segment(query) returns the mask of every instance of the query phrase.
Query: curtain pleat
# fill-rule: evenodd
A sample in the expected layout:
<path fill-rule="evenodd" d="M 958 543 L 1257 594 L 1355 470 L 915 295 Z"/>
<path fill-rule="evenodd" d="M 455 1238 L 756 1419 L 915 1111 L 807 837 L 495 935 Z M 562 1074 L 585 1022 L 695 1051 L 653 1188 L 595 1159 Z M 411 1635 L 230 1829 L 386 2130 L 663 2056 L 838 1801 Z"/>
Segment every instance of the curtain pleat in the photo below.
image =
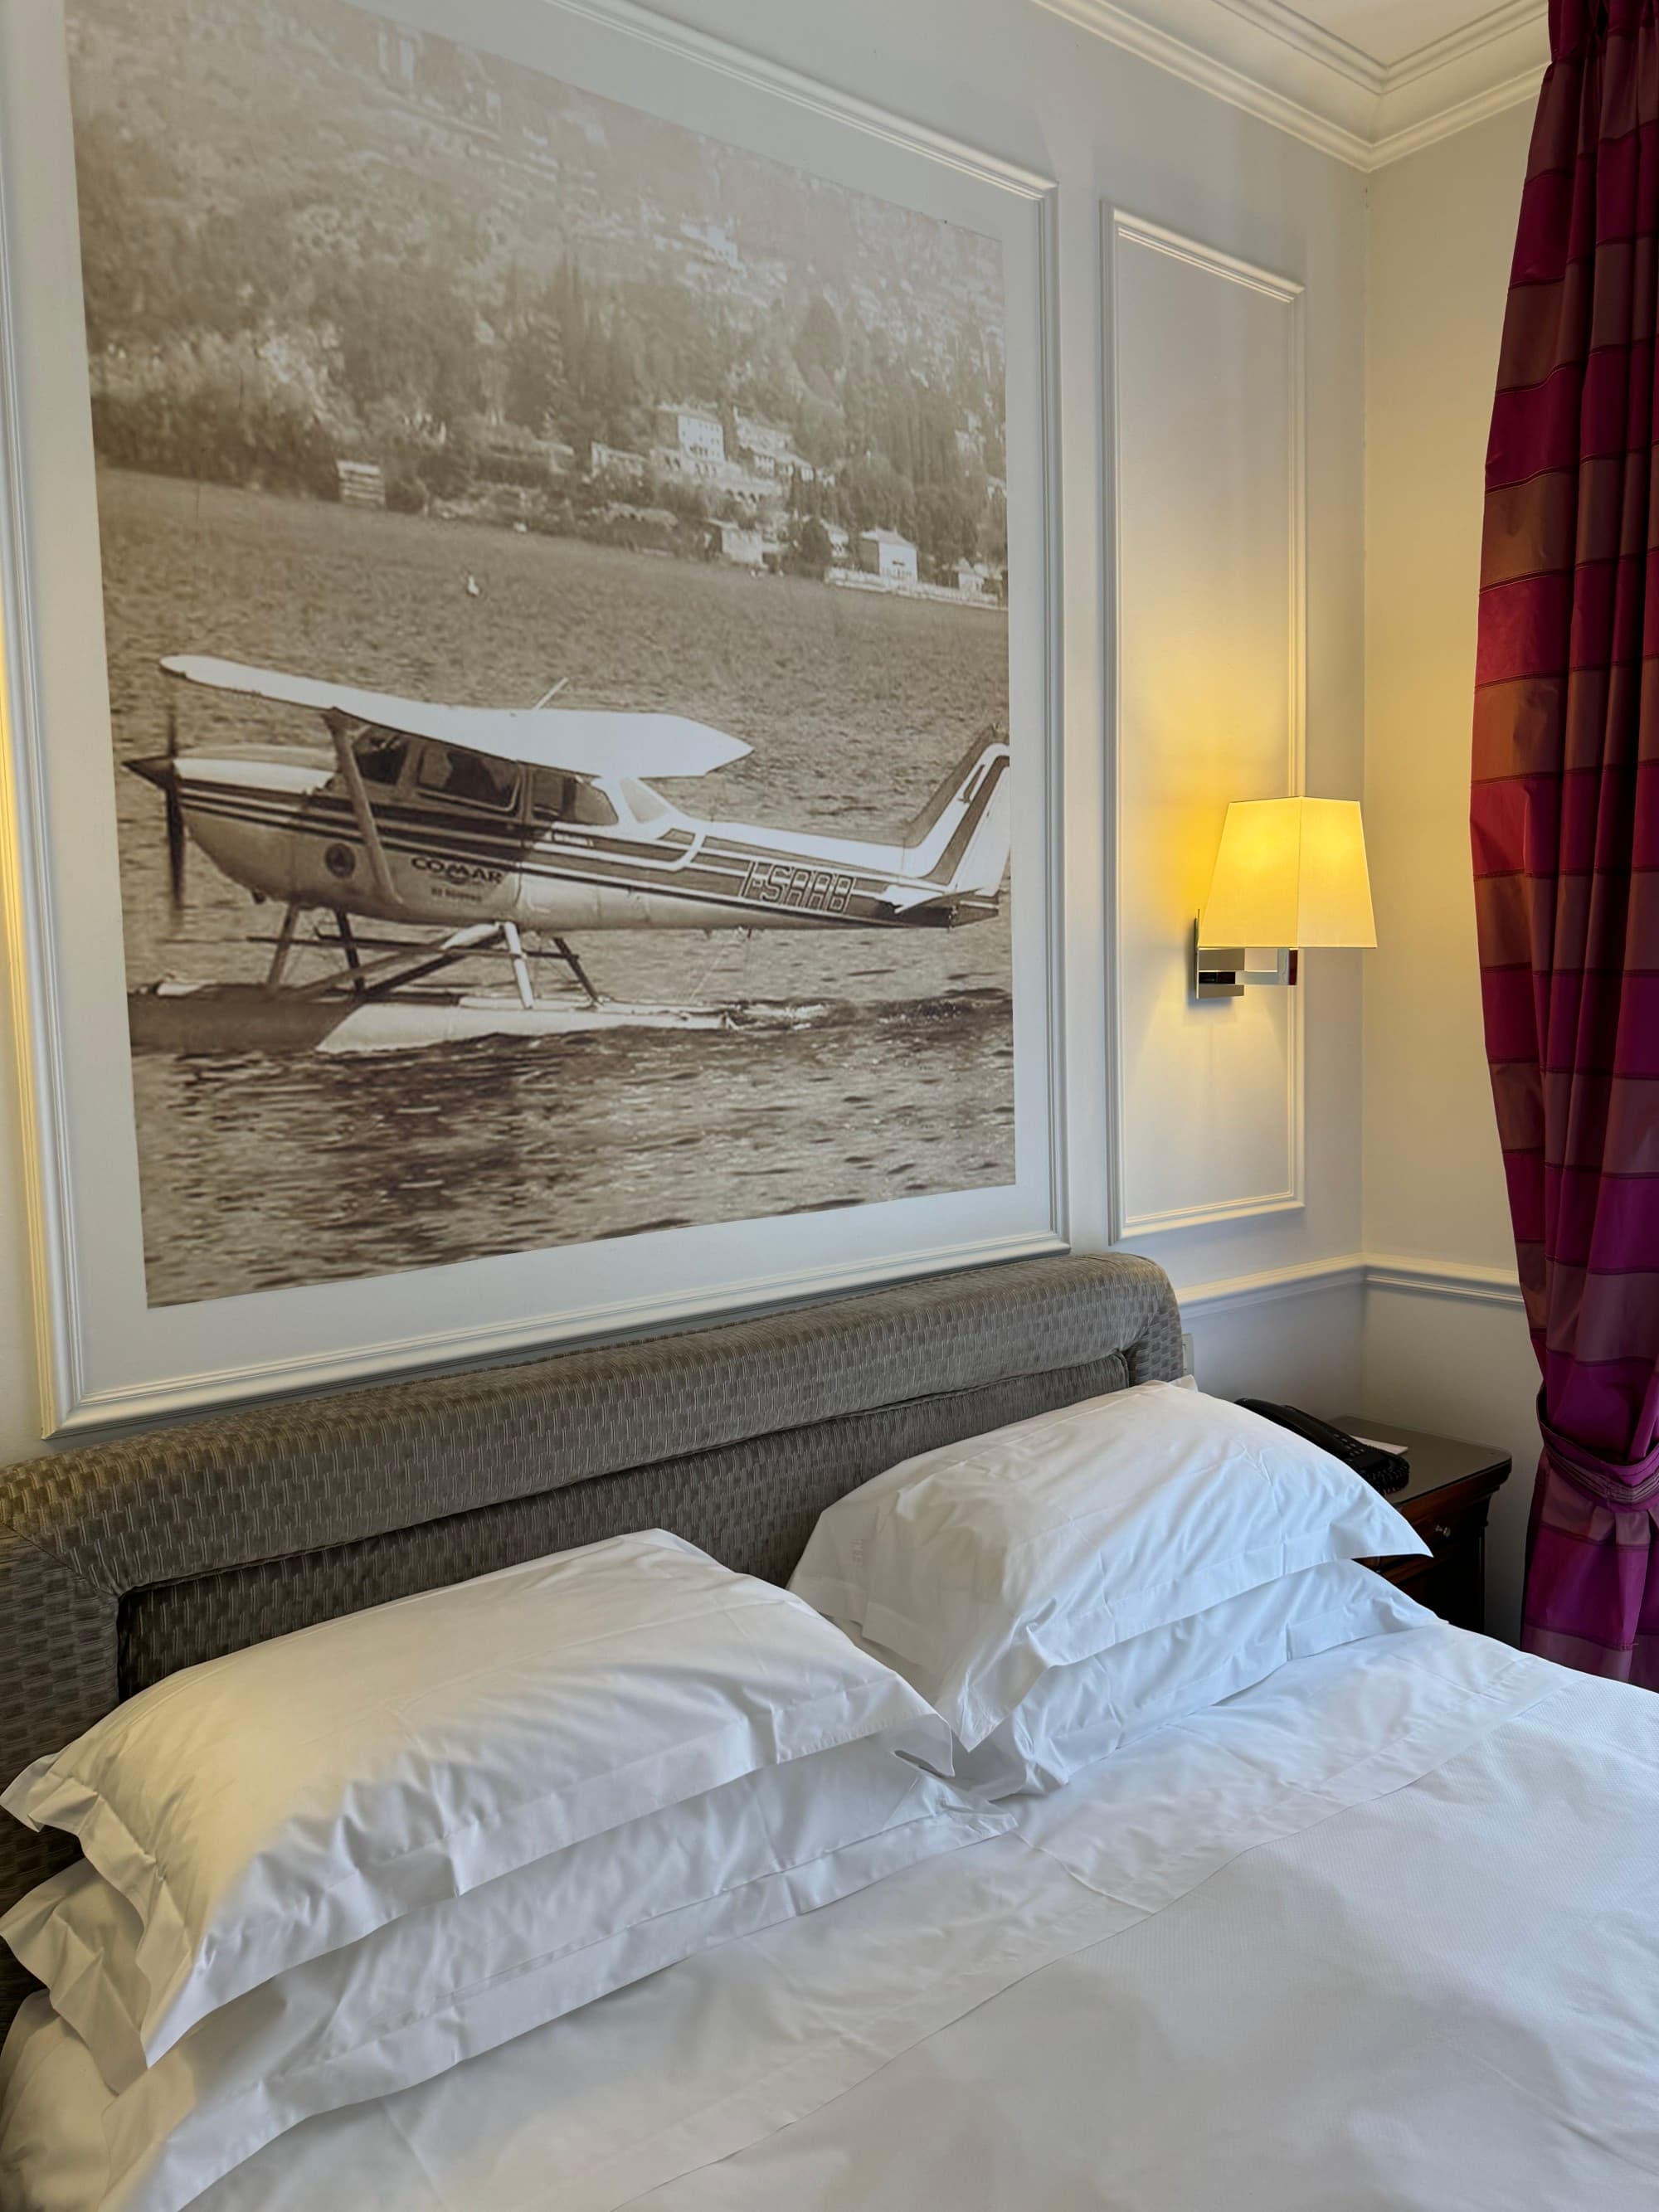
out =
<path fill-rule="evenodd" d="M 1542 1450 L 1533 1504 L 1523 1627 L 1526 1647 L 1591 1671 L 1659 1686 L 1659 485 L 1655 441 L 1656 338 L 1659 334 L 1659 0 L 1552 0 L 1553 63 L 1544 82 L 1526 177 L 1489 444 L 1474 721 L 1471 822 L 1486 1044 L 1523 1292 L 1540 1370 Z"/>

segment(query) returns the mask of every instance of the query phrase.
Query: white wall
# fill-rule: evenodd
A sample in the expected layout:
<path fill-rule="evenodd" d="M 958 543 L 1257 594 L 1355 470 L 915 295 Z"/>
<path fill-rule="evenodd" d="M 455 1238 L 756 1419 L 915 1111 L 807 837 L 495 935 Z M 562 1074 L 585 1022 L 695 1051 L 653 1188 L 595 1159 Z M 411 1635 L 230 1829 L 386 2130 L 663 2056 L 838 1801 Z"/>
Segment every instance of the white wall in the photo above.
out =
<path fill-rule="evenodd" d="M 1358 794 L 1362 774 L 1364 181 L 1358 174 L 1023 0 L 841 0 L 835 8 L 779 7 L 775 0 L 689 0 L 677 12 L 696 26 L 1058 179 L 1059 226 L 1066 762 L 1067 984 L 1072 1056 L 1071 1163 L 1075 1242 L 1087 1250 L 1109 1242 L 1108 1048 L 1109 710 L 1115 644 L 1108 618 L 1107 473 L 1101 270 L 1103 201 L 1301 287 L 1306 325 L 1305 506 L 1297 512 L 1309 566 L 1305 647 L 1308 788 L 1322 794 Z M 1358 955 L 1314 956 L 1306 994 L 1304 1204 L 1271 1216 L 1197 1222 L 1131 1240 L 1164 1260 L 1179 1283 L 1212 1283 L 1354 1251 L 1361 1229 L 1358 1152 L 1361 1066 Z M 1200 735 L 1212 770 L 1231 784 L 1258 775 L 1261 735 L 1228 716 L 1243 672 L 1230 616 L 1176 541 L 1127 546 L 1143 587 L 1141 628 L 1121 642 L 1155 678 L 1160 664 L 1217 706 L 1212 727 L 1164 732 L 1175 746 Z M 1319 1301 L 1317 1322 L 1304 1324 L 1297 1301 L 1247 1314 L 1209 1310 L 1198 1327 L 1202 1372 L 1334 1405 L 1352 1398 L 1358 1374 L 1358 1296 L 1349 1288 Z M 1281 392 L 1271 380 L 1242 396 L 1234 469 L 1182 453 L 1171 416 L 1118 421 L 1120 451 L 1146 437 L 1171 456 L 1193 552 L 1255 470 L 1290 507 Z M 0 1458 L 37 1449 L 38 1418 L 12 1085 L 0 1104 Z M 1145 1188 L 1160 1182 L 1159 1146 L 1181 1143 L 1180 1191 L 1201 1205 L 1274 1129 L 1181 1129 L 1152 1118 L 1134 1131 L 1127 1168 Z M 1176 777 L 1121 824 L 1126 841 L 1143 841 L 1174 808 L 1179 839 L 1210 834 L 1228 791 Z M 1223 1007 L 1205 1034 L 1213 1094 L 1235 1117 L 1259 1110 L 1233 1082 L 1244 1024 Z M 1170 1035 L 1139 1054 L 1133 1077 L 1144 1097 L 1176 1089 L 1187 1009 L 1179 987 L 1163 1008 Z M 1204 366 L 1222 384 L 1248 374 L 1260 326 L 1223 318 L 1222 347 Z M 1268 1084 L 1263 1113 L 1282 1116 L 1285 1088 Z M 1178 347 L 1185 323 L 1141 334 Z"/>
<path fill-rule="evenodd" d="M 1366 960 L 1364 996 L 1364 1232 L 1367 1252 L 1428 1262 L 1448 1273 L 1441 1289 L 1370 1288 L 1364 1329 L 1363 1391 L 1370 1411 L 1507 1446 L 1516 1468 L 1495 1510 L 1488 1584 L 1493 1626 L 1508 1632 L 1518 1619 L 1522 1548 L 1538 1440 L 1531 1407 L 1538 1378 L 1518 1303 L 1483 1284 L 1482 1271 L 1513 1277 L 1514 1255 L 1483 1045 L 1468 829 L 1470 745 L 1485 453 L 1531 118 L 1530 107 L 1512 110 L 1382 171 L 1371 179 L 1368 359 L 1366 812 L 1380 948 Z"/>
<path fill-rule="evenodd" d="M 1279 1291 L 1248 1289 L 1185 1316 L 1194 1344 L 1195 1373 L 1203 1389 L 1222 1397 L 1267 1396 L 1331 1416 L 1359 1407 L 1364 1395 L 1362 1328 L 1365 1296 L 1351 1266 L 1333 1284 Z"/>

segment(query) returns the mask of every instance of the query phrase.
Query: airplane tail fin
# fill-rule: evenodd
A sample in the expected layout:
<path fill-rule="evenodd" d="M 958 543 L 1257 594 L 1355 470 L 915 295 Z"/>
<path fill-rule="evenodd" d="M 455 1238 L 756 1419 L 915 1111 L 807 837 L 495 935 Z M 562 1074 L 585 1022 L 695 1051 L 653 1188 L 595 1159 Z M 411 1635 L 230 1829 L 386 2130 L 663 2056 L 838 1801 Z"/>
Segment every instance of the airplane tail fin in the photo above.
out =
<path fill-rule="evenodd" d="M 926 898 L 969 895 L 994 898 L 1000 890 L 1010 856 L 1012 833 L 1008 746 L 1001 732 L 991 732 L 975 741 L 905 834 L 903 853 L 906 889 Z"/>

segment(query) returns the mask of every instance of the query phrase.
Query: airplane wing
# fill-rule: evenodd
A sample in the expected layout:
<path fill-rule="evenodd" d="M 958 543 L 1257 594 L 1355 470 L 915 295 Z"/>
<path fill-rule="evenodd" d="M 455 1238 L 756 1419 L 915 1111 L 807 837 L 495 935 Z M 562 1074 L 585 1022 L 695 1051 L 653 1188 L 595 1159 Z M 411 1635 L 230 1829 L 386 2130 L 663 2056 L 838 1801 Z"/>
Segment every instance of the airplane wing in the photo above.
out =
<path fill-rule="evenodd" d="M 750 746 L 704 724 L 672 714 L 553 708 L 495 709 L 420 702 L 209 658 L 173 655 L 160 664 L 167 674 L 186 683 L 325 714 L 332 712 L 402 734 L 449 744 L 495 758 L 587 775 L 623 775 L 643 779 L 701 776 L 748 755 Z"/>

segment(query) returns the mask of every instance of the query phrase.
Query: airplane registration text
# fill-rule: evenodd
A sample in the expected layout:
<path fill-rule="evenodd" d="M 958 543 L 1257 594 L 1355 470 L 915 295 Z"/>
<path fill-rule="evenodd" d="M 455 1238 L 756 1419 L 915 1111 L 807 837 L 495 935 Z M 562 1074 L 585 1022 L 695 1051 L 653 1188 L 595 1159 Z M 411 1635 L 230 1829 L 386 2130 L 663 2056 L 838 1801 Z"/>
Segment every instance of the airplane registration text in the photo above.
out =
<path fill-rule="evenodd" d="M 739 896 L 769 905 L 787 904 L 809 910 L 838 914 L 845 912 L 856 884 L 854 877 L 829 871 L 811 869 L 782 862 L 755 862 L 750 866 Z"/>

